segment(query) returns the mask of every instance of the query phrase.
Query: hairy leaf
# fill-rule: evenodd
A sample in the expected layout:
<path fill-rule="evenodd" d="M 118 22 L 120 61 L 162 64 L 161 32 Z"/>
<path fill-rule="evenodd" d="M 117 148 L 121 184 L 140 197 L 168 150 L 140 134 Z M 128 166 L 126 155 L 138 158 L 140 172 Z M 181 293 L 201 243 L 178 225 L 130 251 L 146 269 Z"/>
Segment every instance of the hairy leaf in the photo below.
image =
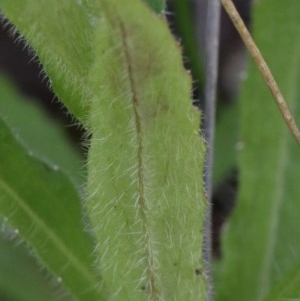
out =
<path fill-rule="evenodd" d="M 255 66 L 251 64 L 249 72 L 250 76 L 244 87 L 242 95 L 242 118 L 241 122 L 243 147 L 239 159 L 240 165 L 241 183 L 238 204 L 230 222 L 224 241 L 224 263 L 220 281 L 220 287 L 217 300 L 241 300 L 245 301 L 272 300 L 292 300 L 300 298 L 299 274 L 300 254 L 300 234 L 299 219 L 300 205 L 299 201 L 300 151 L 283 121 L 276 107 Z M 265 56 L 297 120 L 300 115 L 300 95 L 299 90 L 300 68 L 300 26 L 299 19 L 300 1 L 290 1 L 287 6 L 286 1 L 280 0 L 276 1 L 266 0 L 256 4 L 254 28 L 255 37 L 262 52 Z"/>
<path fill-rule="evenodd" d="M 199 113 L 190 105 L 191 82 L 182 65 L 181 54 L 163 19 L 154 14 L 139 0 L 131 0 L 130 4 L 119 1 L 57 1 L 49 3 L 49 12 L 41 13 L 47 6 L 44 1 L 23 1 L 12 4 L 6 0 L 0 0 L 1 8 L 28 39 L 30 44 L 35 48 L 52 81 L 53 87 L 72 112 L 91 129 L 92 138 L 89 159 L 88 208 L 98 244 L 95 253 L 98 259 L 97 268 L 103 273 L 104 285 L 110 300 L 188 300 L 205 298 L 206 280 L 202 258 L 202 227 L 206 200 L 203 195 L 202 179 L 203 149 L 199 135 Z"/>
<path fill-rule="evenodd" d="M 164 20 L 150 12 L 140 1 L 132 0 L 128 6 L 117 0 L 101 1 L 102 23 L 96 34 L 96 53 L 100 54 L 95 61 L 90 77 L 96 97 L 93 101 L 91 112 L 92 138 L 88 166 L 89 173 L 88 188 L 89 198 L 87 205 L 98 242 L 97 252 L 98 262 L 107 289 L 113 300 L 205 300 L 206 279 L 203 262 L 201 258 L 203 222 L 206 201 L 204 197 L 202 184 L 203 148 L 198 132 L 199 124 L 199 113 L 192 106 L 190 98 L 191 94 L 191 80 L 182 66 L 181 53 L 168 30 Z"/>
<path fill-rule="evenodd" d="M 0 0 L 0 8 L 6 17 L 10 20 L 32 48 L 36 52 L 45 72 L 50 77 L 50 84 L 61 101 L 65 104 L 72 114 L 84 124 L 84 126 L 88 126 L 87 113 L 90 104 L 86 101 L 92 94 L 86 81 L 86 77 L 94 57 L 91 45 L 93 37 L 94 30 L 97 26 L 99 20 L 95 17 L 93 10 L 88 10 L 87 7 L 91 1 L 85 0 L 79 1 L 65 0 L 61 1 L 31 0 Z M 160 12 L 165 8 L 165 0 L 145 0 L 155 11 Z M 15 29 L 10 31 L 15 34 Z"/>
<path fill-rule="evenodd" d="M 4 14 L 14 25 L 26 39 L 26 41 L 36 52 L 45 72 L 51 78 L 50 83 L 58 97 L 81 122 L 86 121 L 86 116 L 88 109 L 87 103 L 81 101 L 86 99 L 90 93 L 86 84 L 85 79 L 92 61 L 90 42 L 92 35 L 94 26 L 93 24 L 94 20 L 85 9 L 81 1 L 65 0 L 61 1 L 31 0 L 0 0 L 0 9 Z"/>

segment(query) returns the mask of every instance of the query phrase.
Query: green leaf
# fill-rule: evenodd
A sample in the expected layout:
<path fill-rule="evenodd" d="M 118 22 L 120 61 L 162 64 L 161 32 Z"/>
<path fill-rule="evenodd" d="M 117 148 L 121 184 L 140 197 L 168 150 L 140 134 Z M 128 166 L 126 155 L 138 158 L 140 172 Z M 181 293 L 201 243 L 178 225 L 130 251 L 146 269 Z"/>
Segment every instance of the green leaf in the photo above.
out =
<path fill-rule="evenodd" d="M 14 228 L 33 248 L 40 260 L 58 279 L 62 279 L 64 284 L 78 300 L 103 300 L 98 287 L 101 281 L 92 268 L 93 260 L 91 254 L 93 250 L 93 243 L 91 238 L 84 230 L 81 202 L 78 192 L 74 186 L 60 166 L 49 161 L 39 161 L 20 141 L 26 137 L 20 135 L 24 132 L 17 132 L 17 128 L 9 129 L 3 121 L 3 114 L 0 115 L 0 216 L 8 220 L 9 225 Z M 37 128 L 45 129 L 45 133 L 50 132 L 37 113 L 29 114 L 24 110 L 27 119 L 23 118 L 26 128 L 32 120 Z M 48 137 L 39 137 L 42 145 Z M 9 99 L 13 97 L 8 95 Z"/>
<path fill-rule="evenodd" d="M 274 288 L 271 293 L 268 294 L 267 298 L 264 299 L 264 301 L 271 301 L 292 300 L 299 300 L 299 293 L 300 271 L 300 267 L 299 262 L 291 271 L 290 273 L 285 275 L 280 283 L 274 287 Z"/>
<path fill-rule="evenodd" d="M 79 190 L 82 190 L 84 177 L 84 168 L 81 163 L 82 159 L 69 142 L 67 137 L 60 127 L 47 116 L 37 104 L 32 102 L 28 99 L 25 99 L 16 93 L 10 83 L 0 76 L 0 89 L 1 93 L 0 106 L 0 114 L 1 118 L 10 129 L 16 140 L 24 146 L 29 151 L 31 155 L 49 165 L 55 166 L 59 166 L 62 171 L 66 173 Z"/>
<path fill-rule="evenodd" d="M 242 118 L 241 122 L 243 147 L 239 157 L 241 185 L 237 207 L 232 217 L 224 239 L 224 261 L 221 275 L 217 300 L 241 300 L 245 301 L 298 299 L 300 295 L 300 288 L 298 279 L 300 270 L 300 234 L 299 219 L 300 205 L 299 201 L 300 151 L 283 121 L 279 112 L 261 78 L 256 67 L 251 63 L 249 71 L 249 77 L 242 92 L 241 107 Z M 256 4 L 254 18 L 254 30 L 255 38 L 262 52 L 265 56 L 283 92 L 296 119 L 300 113 L 300 92 L 299 88 L 300 72 L 300 25 L 299 21 L 300 1 L 279 1 L 264 0 Z"/>
<path fill-rule="evenodd" d="M 98 243 L 97 252 L 98 264 L 106 287 L 113 300 L 206 300 L 206 277 L 202 258 L 203 228 L 206 200 L 203 194 L 202 180 L 204 149 L 199 133 L 200 114 L 191 104 L 191 79 L 183 68 L 180 50 L 170 33 L 164 19 L 151 13 L 140 1 L 132 0 L 129 5 L 117 0 L 101 1 L 102 20 L 95 37 L 95 53 L 99 54 L 91 71 L 90 78 L 96 97 L 92 102 L 91 115 L 92 138 L 88 166 L 88 188 L 89 198 L 87 205 Z"/>
<path fill-rule="evenodd" d="M 110 300 L 145 300 L 151 298 L 187 300 L 195 298 L 204 301 L 206 292 L 206 279 L 202 257 L 202 237 L 206 200 L 203 194 L 202 179 L 204 148 L 199 137 L 199 113 L 190 105 L 191 82 L 183 67 L 179 48 L 174 41 L 162 16 L 154 15 L 141 1 L 131 0 L 130 4 L 119 1 L 58 1 L 52 2 L 27 0 L 12 4 L 6 0 L 0 0 L 4 12 L 17 26 L 37 52 L 52 82 L 54 89 L 72 112 L 91 129 L 92 138 L 89 159 L 88 207 L 97 240 L 97 268 L 103 273 L 104 285 Z M 44 180 L 41 176 L 39 186 L 43 187 Z M 87 283 L 81 285 L 89 287 Z"/>
<path fill-rule="evenodd" d="M 60 1 L 32 0 L 0 0 L 0 8 L 3 13 L 16 27 L 25 38 L 27 42 L 36 52 L 44 68 L 45 73 L 51 78 L 50 83 L 59 99 L 61 99 L 73 115 L 82 122 L 86 121 L 88 106 L 86 102 L 82 103 L 82 99 L 86 99 L 90 92 L 85 82 L 85 78 L 92 62 L 91 40 L 95 21 L 86 10 L 81 1 L 67 0 Z"/>
<path fill-rule="evenodd" d="M 152 9 L 158 13 L 161 13 L 165 8 L 165 0 L 144 0 Z"/>
<path fill-rule="evenodd" d="M 173 0 L 172 5 L 174 8 L 174 16 L 178 30 L 180 33 L 180 37 L 184 46 L 184 48 L 187 54 L 189 66 L 192 70 L 194 77 L 197 81 L 197 87 L 200 91 L 203 89 L 205 76 L 204 73 L 205 67 L 203 61 L 203 55 L 199 46 L 195 40 L 196 32 L 194 23 L 193 16 L 192 6 L 190 1 Z"/>
<path fill-rule="evenodd" d="M 218 109 L 219 115 L 218 113 L 217 119 L 215 139 L 214 156 L 214 164 L 213 181 L 214 187 L 221 183 L 224 178 L 236 167 L 237 162 L 237 156 L 236 152 L 240 145 L 238 142 L 238 102 L 233 103 L 227 106 L 227 104 L 222 107 Z"/>
<path fill-rule="evenodd" d="M 82 122 L 84 126 L 88 127 L 87 114 L 89 108 L 89 104 L 86 100 L 90 97 L 92 93 L 86 80 L 87 75 L 94 58 L 93 53 L 92 44 L 94 36 L 94 31 L 99 21 L 95 15 L 95 11 L 87 9 L 90 5 L 88 0 L 77 1 L 69 0 L 58 1 L 34 0 L 0 0 L 0 8 L 8 19 L 13 23 L 16 28 L 26 39 L 26 41 L 35 51 L 44 68 L 45 73 L 50 77 L 50 84 L 59 98 L 74 116 Z M 165 0 L 144 0 L 156 11 L 161 13 L 165 6 Z"/>
<path fill-rule="evenodd" d="M 63 301 L 72 300 L 57 281 L 56 279 L 51 279 L 45 271 L 41 271 L 41 266 L 29 254 L 28 248 L 22 243 L 15 239 L 9 239 L 0 234 L 0 299 L 3 301 L 7 300 L 30 301 L 49 301 L 58 300 Z"/>

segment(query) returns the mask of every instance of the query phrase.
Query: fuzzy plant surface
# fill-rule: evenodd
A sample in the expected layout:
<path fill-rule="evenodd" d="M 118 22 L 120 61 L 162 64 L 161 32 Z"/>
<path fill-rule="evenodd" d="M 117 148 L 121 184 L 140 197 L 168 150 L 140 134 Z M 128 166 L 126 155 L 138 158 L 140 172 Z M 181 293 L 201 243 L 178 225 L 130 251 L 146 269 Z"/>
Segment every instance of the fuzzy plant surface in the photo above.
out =
<path fill-rule="evenodd" d="M 118 1 L 110 1 L 101 7 L 105 14 L 95 40 L 96 52 L 106 53 L 96 61 L 91 72 L 91 81 L 99 92 L 94 94 L 101 96 L 92 101 L 93 115 L 91 121 L 93 136 L 89 155 L 88 170 L 89 176 L 87 205 L 96 234 L 97 241 L 106 243 L 98 246 L 97 250 L 101 259 L 98 263 L 107 274 L 102 273 L 107 288 L 113 291 L 117 299 L 146 300 L 191 300 L 205 297 L 201 291 L 205 288 L 204 267 L 201 258 L 202 242 L 200 232 L 204 209 L 200 183 L 202 167 L 201 145 L 198 136 L 199 115 L 190 104 L 191 81 L 181 64 L 174 65 L 174 61 L 180 61 L 180 52 L 164 22 L 151 13 L 138 1 L 132 1 L 131 6 L 121 7 L 117 5 Z M 105 73 L 100 77 L 99 70 L 115 70 L 109 77 Z M 149 26 L 157 21 L 157 27 Z"/>
<path fill-rule="evenodd" d="M 58 163 L 45 165 L 41 148 L 38 156 L 33 156 L 27 143 L 20 143 L 25 136 L 8 122 L 5 114 L 1 114 L 1 158 L 11 158 L 1 162 L 0 187 L 0 215 L 26 240 L 41 263 L 64 284 L 75 300 L 83 301 L 120 300 L 206 300 L 207 278 L 202 256 L 203 246 L 203 223 L 206 205 L 202 180 L 205 147 L 199 134 L 200 114 L 191 104 L 191 79 L 183 66 L 180 49 L 171 34 L 164 18 L 160 13 L 163 9 L 164 1 L 150 1 L 146 4 L 139 0 L 122 1 L 116 0 L 87 1 L 0 0 L 0 9 L 34 50 L 49 77 L 50 84 L 60 99 L 89 132 L 90 136 L 86 179 L 83 183 L 81 177 L 69 165 L 63 168 Z M 68 156 L 70 150 L 64 150 L 64 156 Z M 19 177 L 22 171 L 27 177 Z"/>

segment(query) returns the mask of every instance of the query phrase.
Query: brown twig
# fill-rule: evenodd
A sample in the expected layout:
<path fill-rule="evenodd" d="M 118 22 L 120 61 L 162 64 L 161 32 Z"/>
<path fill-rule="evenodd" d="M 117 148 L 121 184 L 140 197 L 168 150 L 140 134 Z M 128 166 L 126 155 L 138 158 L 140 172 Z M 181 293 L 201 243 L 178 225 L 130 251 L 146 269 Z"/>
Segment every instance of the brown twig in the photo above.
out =
<path fill-rule="evenodd" d="M 252 38 L 249 32 L 239 14 L 231 0 L 220 0 L 223 6 L 227 12 L 233 23 L 239 33 L 247 48 L 250 54 L 253 58 L 261 73 L 273 96 L 282 115 L 286 123 L 297 142 L 300 146 L 300 133 L 295 121 L 288 107 L 284 98 L 281 93 L 277 84 L 270 70 L 258 48 Z"/>

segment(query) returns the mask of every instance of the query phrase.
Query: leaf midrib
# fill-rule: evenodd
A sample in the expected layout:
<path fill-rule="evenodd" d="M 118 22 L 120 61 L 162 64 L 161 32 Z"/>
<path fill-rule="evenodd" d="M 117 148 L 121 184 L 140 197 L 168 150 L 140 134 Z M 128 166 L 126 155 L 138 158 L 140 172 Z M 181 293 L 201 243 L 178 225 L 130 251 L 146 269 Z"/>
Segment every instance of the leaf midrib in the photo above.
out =
<path fill-rule="evenodd" d="M 134 79 L 133 64 L 128 43 L 128 35 L 127 30 L 121 19 L 122 18 L 118 18 L 121 36 L 123 44 L 124 55 L 127 67 L 128 76 L 131 93 L 131 98 L 134 115 L 135 122 L 137 143 L 138 179 L 138 195 L 139 213 L 142 223 L 142 227 L 145 246 L 146 253 L 146 257 L 145 261 L 147 265 L 147 272 L 149 284 L 149 300 L 154 301 L 159 300 L 158 291 L 156 285 L 153 264 L 153 255 L 151 243 L 151 239 L 149 235 L 146 211 L 147 210 L 145 192 L 144 187 L 143 148 L 143 144 L 141 118 L 138 111 L 139 97 L 137 92 L 135 80 Z"/>

